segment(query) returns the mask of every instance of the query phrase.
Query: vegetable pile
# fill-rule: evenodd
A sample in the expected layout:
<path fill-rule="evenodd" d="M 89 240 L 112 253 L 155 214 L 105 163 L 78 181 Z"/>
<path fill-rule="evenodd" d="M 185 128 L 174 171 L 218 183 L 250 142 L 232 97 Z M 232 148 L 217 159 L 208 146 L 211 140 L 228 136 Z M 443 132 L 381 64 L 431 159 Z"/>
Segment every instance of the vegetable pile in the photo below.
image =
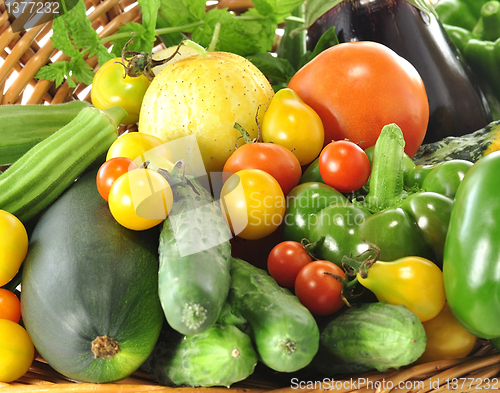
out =
<path fill-rule="evenodd" d="M 261 1 L 240 17 L 215 8 L 202 14 L 197 0 L 190 5 L 164 1 L 140 1 L 144 22 L 126 26 L 110 55 L 96 36 L 85 45 L 101 57 L 95 75 L 84 67 L 79 35 L 72 24 L 81 18 L 80 5 L 54 21 L 54 42 L 72 52 L 72 62 L 40 70 L 40 77 L 63 79 L 64 75 L 92 79 L 92 103 L 0 107 L 0 115 L 17 133 L 0 136 L 0 165 L 8 165 L 0 177 L 0 337 L 10 337 L 0 341 L 0 382 L 12 382 L 26 374 L 37 352 L 56 371 L 75 382 L 108 383 L 123 380 L 140 369 L 161 385 L 198 387 L 233 386 L 263 369 L 277 375 L 334 376 L 375 370 L 383 371 L 434 360 L 467 357 L 480 339 L 500 343 L 500 280 L 495 273 L 500 268 L 498 184 L 492 181 L 500 170 L 499 124 L 497 120 L 460 136 L 451 136 L 423 145 L 431 115 L 425 84 L 417 68 L 385 44 L 369 40 L 339 43 L 334 30 L 326 30 L 313 50 L 290 56 L 288 51 L 325 10 L 315 1 L 307 1 L 308 17 L 301 21 L 302 1 L 287 2 L 289 9 Z M 276 56 L 270 55 L 268 31 L 289 18 Z M 434 10 L 415 1 L 410 4 L 436 22 Z M 241 33 L 252 25 L 261 40 L 241 40 Z M 151 52 L 157 35 L 165 48 L 160 56 Z M 137 124 L 138 129 L 118 135 L 119 125 Z M 178 34 L 189 25 L 189 39 Z"/>

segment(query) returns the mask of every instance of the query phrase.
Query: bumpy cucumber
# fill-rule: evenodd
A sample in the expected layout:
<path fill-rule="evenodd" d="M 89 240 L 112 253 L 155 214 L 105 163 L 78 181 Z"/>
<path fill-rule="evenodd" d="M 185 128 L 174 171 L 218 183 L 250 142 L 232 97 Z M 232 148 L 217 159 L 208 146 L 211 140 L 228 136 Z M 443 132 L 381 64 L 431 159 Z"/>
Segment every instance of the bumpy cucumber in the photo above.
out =
<path fill-rule="evenodd" d="M 171 327 L 185 335 L 198 334 L 214 325 L 225 302 L 229 290 L 230 280 L 231 248 L 229 241 L 231 232 L 219 205 L 205 187 L 194 178 L 185 176 L 183 172 L 183 162 L 179 161 L 174 167 L 169 178 L 174 195 L 174 202 L 168 218 L 164 221 L 160 237 L 159 253 L 160 257 L 159 280 L 159 294 L 166 318 Z"/>
<path fill-rule="evenodd" d="M 303 368 L 311 362 L 317 352 L 319 344 L 319 331 L 317 323 L 312 315 L 289 290 L 280 287 L 272 277 L 264 270 L 260 269 L 241 259 L 233 258 L 231 273 L 231 286 L 227 302 L 232 312 L 221 314 L 220 322 L 229 324 L 233 321 L 238 321 L 238 315 L 249 324 L 249 332 L 261 361 L 273 370 L 281 372 L 293 372 Z"/>
<path fill-rule="evenodd" d="M 429 165 L 454 159 L 462 159 L 468 161 L 474 162 L 485 155 L 500 149 L 500 121 L 494 121 L 483 128 L 467 135 L 456 137 L 447 137 L 439 141 L 422 145 L 413 158 L 415 163 L 421 165 Z"/>
<path fill-rule="evenodd" d="M 0 208 L 9 212 L 19 218 L 22 222 L 26 222 L 38 214 L 51 203 L 91 164 L 106 151 L 118 136 L 117 127 L 127 114 L 123 108 L 117 106 L 105 112 L 93 107 L 83 108 L 72 121 L 32 148 L 5 171 L 0 177 Z"/>
<path fill-rule="evenodd" d="M 323 372 L 334 373 L 359 372 L 374 369 L 381 371 L 391 368 L 398 368 L 409 364 L 417 360 L 425 350 L 427 340 L 423 325 L 416 316 L 402 305 L 392 305 L 382 302 L 374 302 L 347 308 L 321 328 L 320 348 L 313 364 Z"/>
<path fill-rule="evenodd" d="M 81 101 L 71 101 L 73 102 L 51 105 L 45 105 L 41 104 L 33 105 L 0 105 L 0 165 L 12 164 L 30 149 L 37 144 L 73 120 L 82 109 L 90 106 L 89 102 Z"/>
<path fill-rule="evenodd" d="M 165 322 L 163 328 L 154 350 L 141 368 L 147 372 L 161 384 L 170 386 L 181 385 L 196 387 L 224 386 L 228 387 L 237 382 L 245 379 L 252 374 L 257 362 L 257 355 L 252 345 L 250 337 L 236 327 L 231 325 L 224 326 L 220 325 L 214 325 L 203 332 L 195 335 L 185 336 L 172 329 L 169 325 Z"/>

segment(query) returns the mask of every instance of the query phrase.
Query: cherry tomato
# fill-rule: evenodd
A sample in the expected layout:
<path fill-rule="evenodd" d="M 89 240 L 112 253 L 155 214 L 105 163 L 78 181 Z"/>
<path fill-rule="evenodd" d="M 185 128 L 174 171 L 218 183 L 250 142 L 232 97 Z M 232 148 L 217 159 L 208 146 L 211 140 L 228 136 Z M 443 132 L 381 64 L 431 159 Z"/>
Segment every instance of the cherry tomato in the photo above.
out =
<path fill-rule="evenodd" d="M 445 305 L 439 314 L 435 317 L 423 323 L 427 338 L 427 343 L 425 351 L 418 360 L 419 363 L 430 362 L 430 361 L 454 358 L 461 358 L 467 356 L 472 350 L 478 338 L 466 331 L 457 321 L 454 317 L 447 303 Z"/>
<path fill-rule="evenodd" d="M 321 177 L 326 184 L 343 193 L 349 193 L 360 189 L 367 181 L 370 175 L 371 170 L 370 161 L 366 153 L 357 144 L 344 140 L 339 141 L 334 141 L 325 146 L 320 154 L 318 164 Z"/>
<path fill-rule="evenodd" d="M 20 301 L 16 295 L 12 292 L 4 288 L 0 288 L 0 319 L 8 319 L 14 322 L 18 323 L 20 319 L 21 313 Z"/>
<path fill-rule="evenodd" d="M 28 237 L 27 232 L 22 222 L 17 217 L 6 211 L 0 209 L 0 286 L 3 286 L 12 280 L 17 273 L 28 251 Z"/>
<path fill-rule="evenodd" d="M 269 254 L 267 261 L 267 268 L 269 273 L 276 281 L 281 286 L 291 288 L 294 286 L 295 280 L 299 272 L 302 268 L 313 260 L 311 257 L 300 243 L 293 241 L 283 241 L 276 245 Z"/>
<path fill-rule="evenodd" d="M 296 92 L 289 88 L 285 88 L 278 91 L 273 98 L 264 116 L 262 123 L 262 140 L 265 142 L 278 144 L 283 146 L 290 150 L 298 159 L 302 166 L 307 165 L 317 158 L 324 144 L 324 129 L 322 121 L 316 112 L 299 97 Z"/>
<path fill-rule="evenodd" d="M 113 184 L 110 190 L 108 203 L 111 213 L 118 223 L 127 228 L 133 230 L 144 230 L 149 229 L 159 224 L 164 221 L 171 209 L 173 201 L 173 195 L 171 187 L 165 178 L 157 172 L 148 169 L 138 168 L 138 169 L 124 173 Z"/>
<path fill-rule="evenodd" d="M 107 109 L 116 105 L 120 106 L 128 112 L 128 116 L 122 121 L 122 124 L 132 124 L 137 123 L 139 119 L 139 115 L 144 95 L 151 82 L 145 76 L 131 77 L 126 75 L 124 66 L 121 58 L 115 58 L 108 61 L 99 68 L 96 73 L 93 80 L 91 94 L 92 105 L 100 109 Z"/>
<path fill-rule="evenodd" d="M 416 153 L 425 136 L 429 119 L 429 106 L 426 91 L 420 75 L 413 65 L 386 46 L 377 42 L 359 41 L 338 44 L 322 52 L 298 71 L 290 80 L 288 87 L 296 91 L 303 101 L 315 110 L 323 122 L 325 130 L 325 144 L 335 140 L 348 139 L 355 143 L 361 143 L 363 150 L 374 145 L 383 127 L 388 124 L 395 123 L 402 129 L 406 143 L 405 151 L 411 158 Z"/>
<path fill-rule="evenodd" d="M 101 196 L 107 201 L 111 187 L 118 177 L 130 170 L 137 169 L 138 167 L 136 163 L 130 159 L 126 157 L 115 157 L 103 163 L 99 169 L 97 175 L 96 184 L 97 182 L 97 188 Z"/>
<path fill-rule="evenodd" d="M 299 272 L 296 278 L 294 286 L 295 292 L 301 303 L 314 315 L 323 316 L 332 314 L 340 310 L 344 304 L 342 297 L 342 283 L 336 278 L 328 274 L 332 274 L 344 279 L 345 273 L 341 268 L 329 261 L 320 260 L 314 261 L 304 266 Z"/>
<path fill-rule="evenodd" d="M 223 177 L 225 181 L 230 175 L 244 169 L 260 169 L 265 171 L 272 175 L 279 183 L 285 196 L 299 183 L 302 175 L 302 168 L 296 156 L 289 150 L 283 146 L 271 143 L 259 143 L 247 143 L 237 148 L 232 154 L 226 162 L 223 169 Z"/>
<path fill-rule="evenodd" d="M 122 135 L 114 141 L 108 150 L 106 160 L 109 160 L 116 157 L 125 157 L 131 159 L 139 166 L 143 165 L 147 160 L 149 163 L 148 167 L 155 170 L 161 167 L 170 170 L 173 166 L 172 162 L 173 158 L 172 153 L 167 144 L 157 137 L 152 135 L 139 132 L 129 132 Z"/>
<path fill-rule="evenodd" d="M 221 208 L 234 234 L 244 239 L 254 240 L 263 238 L 271 234 L 281 225 L 286 209 L 286 201 L 282 190 L 276 179 L 268 173 L 259 169 L 244 169 L 230 176 L 223 185 L 221 191 Z"/>
<path fill-rule="evenodd" d="M 11 382 L 16 380 L 23 376 L 29 369 L 34 359 L 34 346 L 26 330 L 20 325 L 8 319 L 0 319 L 0 382 Z"/>

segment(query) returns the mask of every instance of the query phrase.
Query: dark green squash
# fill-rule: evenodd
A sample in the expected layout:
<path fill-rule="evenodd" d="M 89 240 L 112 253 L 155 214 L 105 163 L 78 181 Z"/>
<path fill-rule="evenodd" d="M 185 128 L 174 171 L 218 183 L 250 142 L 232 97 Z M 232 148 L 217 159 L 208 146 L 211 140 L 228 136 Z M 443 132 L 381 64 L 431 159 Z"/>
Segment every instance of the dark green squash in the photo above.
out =
<path fill-rule="evenodd" d="M 21 292 L 23 321 L 36 348 L 44 359 L 57 371 L 72 379 L 83 382 L 103 383 L 123 379 L 138 369 L 152 351 L 160 332 L 163 321 L 163 314 L 158 295 L 158 256 L 157 252 L 159 233 L 157 228 L 141 232 L 131 231 L 119 225 L 111 215 L 107 204 L 98 193 L 95 180 L 96 171 L 91 171 L 75 183 L 54 203 L 42 214 L 31 236 L 28 255 L 24 263 Z"/>

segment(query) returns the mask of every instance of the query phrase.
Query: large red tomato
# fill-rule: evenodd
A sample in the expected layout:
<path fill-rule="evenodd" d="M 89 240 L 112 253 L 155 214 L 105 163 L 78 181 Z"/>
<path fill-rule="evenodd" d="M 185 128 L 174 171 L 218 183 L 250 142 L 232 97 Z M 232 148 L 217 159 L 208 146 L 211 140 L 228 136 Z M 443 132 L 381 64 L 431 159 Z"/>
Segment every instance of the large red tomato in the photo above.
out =
<path fill-rule="evenodd" d="M 293 90 L 310 106 L 317 112 L 323 122 L 325 134 L 325 145 L 334 140 L 348 139 L 359 144 L 364 149 L 374 145 L 384 125 L 395 123 L 402 129 L 406 144 L 405 151 L 412 158 L 424 139 L 429 119 L 429 104 L 423 81 L 414 66 L 385 45 L 369 41 L 340 43 L 322 52 L 304 66 L 293 76 L 287 86 Z"/>

